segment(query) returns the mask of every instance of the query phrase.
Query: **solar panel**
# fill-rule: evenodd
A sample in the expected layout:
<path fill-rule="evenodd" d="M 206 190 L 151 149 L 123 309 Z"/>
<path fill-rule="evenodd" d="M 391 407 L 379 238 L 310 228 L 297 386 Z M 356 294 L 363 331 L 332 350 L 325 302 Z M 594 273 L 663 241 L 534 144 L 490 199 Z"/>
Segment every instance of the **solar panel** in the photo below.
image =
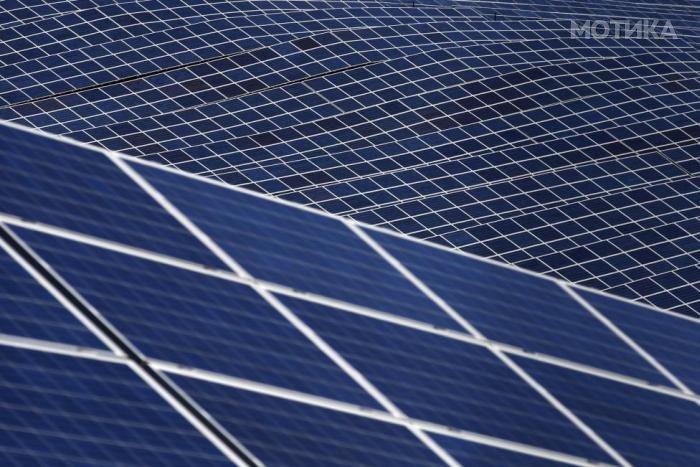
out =
<path fill-rule="evenodd" d="M 376 402 L 345 374 L 251 288 L 245 285 L 192 272 L 92 246 L 24 229 L 16 229 L 20 237 L 44 260 L 50 265 L 135 346 L 147 357 L 210 371 L 371 407 L 377 406 Z"/>
<path fill-rule="evenodd" d="M 41 339 L 86 347 L 105 348 L 104 344 L 98 339 L 94 333 L 90 330 L 65 308 L 39 284 L 12 258 L 4 251 L 0 250 L 0 273 L 3 279 L 0 283 L 0 333 L 8 335 L 27 337 L 35 339 Z"/>
<path fill-rule="evenodd" d="M 545 171 L 515 180 L 507 180 L 496 172 L 483 166 L 483 159 L 501 160 L 497 170 L 501 173 L 524 174 L 526 166 L 536 162 L 534 157 L 519 162 L 516 158 L 518 151 L 505 150 L 483 158 L 473 157 L 438 164 L 430 172 L 420 168 L 410 169 L 387 176 L 377 175 L 368 180 L 375 186 L 365 196 L 380 199 L 404 198 L 402 203 L 364 210 L 355 210 L 353 216 L 359 220 L 369 219 L 377 223 L 392 225 L 398 230 L 419 235 L 441 229 L 448 244 L 463 247 L 483 240 L 489 248 L 493 248 L 504 256 L 511 252 L 491 240 L 501 234 L 500 241 L 506 245 L 511 242 L 526 248 L 533 245 L 523 242 L 528 236 L 520 233 L 509 219 L 536 209 L 540 200 L 545 201 L 549 207 L 561 207 L 568 203 L 596 198 L 613 191 L 618 193 L 627 188 L 645 188 L 663 179 L 669 182 L 687 177 L 684 169 L 669 161 L 666 152 L 627 156 L 588 164 L 584 166 L 568 165 L 554 173 Z M 480 219 L 494 224 L 493 237 L 484 237 L 477 226 Z M 318 199 L 319 204 L 326 204 L 324 190 L 310 189 L 303 195 Z M 696 152 L 697 145 L 679 151 L 678 158 L 686 157 L 680 163 L 690 167 L 687 151 Z M 442 185 L 468 188 L 463 192 L 439 193 Z M 428 197 L 419 197 L 419 191 L 436 192 Z M 484 177 L 498 177 L 489 184 L 485 183 Z M 460 232 L 458 226 L 468 227 Z M 328 205 L 333 206 L 333 200 L 328 200 Z M 406 185 L 402 180 L 410 180 Z"/>
<path fill-rule="evenodd" d="M 305 85 L 316 89 L 326 81 L 325 75 L 332 72 L 347 72 L 349 68 L 372 65 L 359 71 L 371 72 L 378 84 L 371 86 L 376 93 L 381 79 L 397 87 L 400 81 L 421 85 L 420 74 L 430 71 L 431 78 L 437 78 L 447 71 L 468 77 L 491 76 L 529 65 L 629 54 L 674 46 L 659 46 L 642 40 L 623 45 L 617 40 L 593 40 L 552 39 L 541 41 L 528 41 L 527 46 L 512 50 L 501 43 L 491 44 L 484 41 L 482 32 L 472 27 L 462 31 L 461 24 L 440 23 L 436 24 L 356 29 L 351 32 L 325 33 L 307 37 L 303 41 L 313 41 L 314 46 L 300 46 L 300 39 L 275 46 L 144 77 L 136 81 L 114 84 L 7 109 L 0 113 L 4 118 L 25 122 L 88 142 L 99 142 L 112 149 L 129 151 L 134 154 L 169 159 L 193 150 L 182 146 L 178 152 L 171 149 L 178 137 L 195 136 L 184 131 L 181 124 L 174 129 L 164 120 L 187 122 L 188 126 L 210 136 L 214 127 L 198 120 L 197 114 L 210 114 L 228 100 L 255 92 L 259 100 L 275 94 L 268 89 L 314 77 Z M 230 135 L 253 134 L 272 122 L 246 120 L 234 126 L 231 120 L 225 128 Z M 199 153 L 196 159 L 211 165 L 216 158 Z M 323 94 L 339 93 L 343 87 L 322 89 Z M 231 165 L 209 168 L 219 174 Z M 535 23 L 530 26 L 547 32 L 545 24 Z M 481 40 L 483 45 L 457 48 L 453 46 L 474 44 Z M 413 63 L 414 70 L 405 69 L 405 62 Z M 268 109 L 263 116 L 271 118 L 272 112 Z M 407 60 L 387 60 L 406 56 Z M 351 81 L 356 86 L 366 80 Z M 225 156 L 218 150 L 216 156 Z"/>
<path fill-rule="evenodd" d="M 685 291 L 680 289 L 670 297 L 652 280 L 654 275 L 693 267 L 695 263 L 692 253 L 696 248 L 697 240 L 694 235 L 696 200 L 698 196 L 698 179 L 690 178 L 654 186 L 637 188 L 587 201 L 582 201 L 513 218 L 519 224 L 518 231 L 528 230 L 537 237 L 528 251 L 535 252 L 534 258 L 524 257 L 515 264 L 530 269 L 543 272 L 550 269 L 560 269 L 564 278 L 576 280 L 587 286 L 608 289 L 617 294 L 631 298 L 646 297 L 653 303 L 694 316 L 695 293 L 692 285 L 697 281 L 690 275 Z M 562 253 L 576 254 L 582 246 L 594 253 L 590 261 L 580 264 L 561 256 L 557 251 L 545 246 L 560 241 L 566 246 Z M 554 219 L 560 221 L 548 227 L 544 219 Z M 562 232 L 570 229 L 574 236 Z"/>
<path fill-rule="evenodd" d="M 441 461 L 404 427 L 261 394 L 184 377 L 174 376 L 174 380 L 227 429 L 241 440 L 265 465 L 377 465 L 441 465 Z"/>
<path fill-rule="evenodd" d="M 219 176 L 230 173 L 241 163 L 253 162 L 267 166 L 307 159 L 314 161 L 322 154 L 339 156 L 350 151 L 366 161 L 394 155 L 388 142 L 399 141 L 405 146 L 425 135 L 439 130 L 444 139 L 471 151 L 484 150 L 492 146 L 483 134 L 471 134 L 477 120 L 492 120 L 515 112 L 502 101 L 510 100 L 526 116 L 536 122 L 546 116 L 535 103 L 550 108 L 574 88 L 579 97 L 601 92 L 601 86 L 611 87 L 610 77 L 591 72 L 577 77 L 573 83 L 561 83 L 545 75 L 533 76 L 533 67 L 557 61 L 556 50 L 569 51 L 570 60 L 632 54 L 635 48 L 613 48 L 614 43 L 587 44 L 580 40 L 550 40 L 531 46 L 531 54 L 510 51 L 501 44 L 462 48 L 448 48 L 375 63 L 368 58 L 346 65 L 335 63 L 339 76 L 325 76 L 319 58 L 310 64 L 316 71 L 305 72 L 308 79 L 283 77 L 266 84 L 265 66 L 258 64 L 249 67 L 256 77 L 244 69 L 234 70 L 225 78 L 211 66 L 201 66 L 192 71 L 206 76 L 211 85 L 179 70 L 174 79 L 159 75 L 157 85 L 163 92 L 146 92 L 156 84 L 148 83 L 130 86 L 145 93 L 140 97 L 127 85 L 72 96 L 69 105 L 76 110 L 62 111 L 64 104 L 57 101 L 47 116 L 44 109 L 31 105 L 5 112 L 5 118 L 23 121 L 88 142 L 100 142 L 109 148 L 189 167 L 191 171 L 209 171 Z M 653 83 L 660 80 L 658 65 L 661 60 L 649 54 L 641 54 L 625 61 L 609 59 L 584 64 L 575 70 L 635 66 L 618 88 Z M 493 92 L 476 96 L 487 100 L 487 105 L 472 96 L 476 83 L 454 87 L 461 81 L 487 80 L 485 85 L 508 94 L 494 98 Z M 690 58 L 679 64 L 682 55 L 665 59 L 666 65 L 683 74 L 697 67 Z M 571 68 L 552 64 L 537 70 L 560 76 L 570 74 Z M 570 113 L 581 112 L 585 103 L 574 104 L 575 110 L 554 108 L 562 121 Z M 540 86 L 556 86 L 548 95 L 528 96 Z M 466 133 L 446 130 L 469 123 Z M 300 188 L 283 180 L 284 186 L 275 191 Z M 514 71 L 527 70 L 532 84 Z M 516 125 L 506 121 L 499 130 L 503 132 Z M 487 107 L 505 111 L 498 115 L 487 109 L 473 107 Z M 358 150 L 377 145 L 376 153 Z M 381 102 L 394 109 L 391 113 L 378 106 Z M 629 97 L 619 93 L 614 98 L 629 102 Z M 519 80 L 519 86 L 506 85 L 506 80 Z M 96 105 L 80 105 L 86 101 L 104 101 Z M 464 109 L 453 102 L 474 103 Z M 277 90 L 279 79 L 290 85 Z M 636 52 L 648 52 L 653 49 L 639 47 Z M 144 98 L 160 100 L 147 105 Z M 516 143 L 518 138 L 509 137 L 507 143 Z M 297 48 L 290 43 L 284 52 Z M 164 100 L 164 92 L 173 96 Z M 653 109 L 653 100 L 646 107 Z"/>
<path fill-rule="evenodd" d="M 316 106 L 306 105 L 315 110 L 320 106 L 321 115 L 311 111 L 291 113 L 300 123 L 293 122 L 280 129 L 274 123 L 256 127 L 256 122 L 265 118 L 249 112 L 242 123 L 213 119 L 203 134 L 218 141 L 222 135 L 232 148 L 223 152 L 227 160 L 248 162 L 316 160 L 320 157 L 352 153 L 360 160 L 395 160 L 409 152 L 406 145 L 415 141 L 432 142 L 431 147 L 440 153 L 437 159 L 422 162 L 433 162 L 471 153 L 531 142 L 515 130 L 524 123 L 512 124 L 506 117 L 521 114 L 537 123 L 552 116 L 542 112 L 542 108 L 555 112 L 555 116 L 561 119 L 576 111 L 565 107 L 572 106 L 585 110 L 585 103 L 558 104 L 573 98 L 581 99 L 601 93 L 600 87 L 615 85 L 616 75 L 622 75 L 617 86 L 623 88 L 647 84 L 656 84 L 663 79 L 658 68 L 661 63 L 680 72 L 697 72 L 697 61 L 691 53 L 655 54 L 648 53 L 620 59 L 609 59 L 559 65 L 521 67 L 523 71 L 509 67 L 497 74 L 493 66 L 463 63 L 450 73 L 436 77 L 429 73 L 417 76 L 406 73 L 404 80 L 410 84 L 399 89 L 381 90 L 383 77 L 391 77 L 392 66 L 401 67 L 401 61 L 390 61 L 347 72 L 351 81 L 360 81 L 363 74 L 379 76 L 368 85 L 380 86 L 379 90 L 364 97 L 353 95 L 348 97 L 332 88 L 323 94 L 337 107 L 326 109 L 328 102 L 317 101 Z M 451 50 L 447 49 L 417 57 L 429 62 Z M 349 121 L 365 118 L 336 128 L 329 126 L 334 117 Z M 319 78 L 305 83 L 310 89 L 297 85 L 305 94 L 313 91 Z M 477 132 L 487 121 L 500 128 L 496 131 L 483 129 Z M 396 110 L 388 111 L 380 106 L 390 102 Z M 448 143 L 452 143 L 452 151 L 440 154 Z M 629 100 L 627 96 L 618 92 L 613 98 Z M 622 106 L 628 113 L 641 111 L 628 106 Z M 256 101 L 265 103 L 266 93 L 261 93 Z M 196 146 L 205 146 L 209 141 L 203 140 Z M 603 73 L 602 67 L 611 70 L 609 74 Z M 355 93 L 363 89 L 355 84 Z M 398 141 L 403 147 L 393 148 Z M 427 134 L 436 134 L 428 141 Z M 434 71 L 424 64 L 427 72 Z M 300 92 L 290 88 L 293 95 Z M 280 93 L 273 90 L 266 94 Z M 218 115 L 214 110 L 210 116 Z"/>
<path fill-rule="evenodd" d="M 108 330 L 106 338 L 127 357 L 76 350 L 58 331 L 26 334 L 14 327 L 0 336 L 3 346 L 40 348 L 51 357 L 128 369 L 113 361 L 130 362 L 151 376 L 152 398 L 167 393 L 209 438 L 247 458 L 273 463 L 313 463 L 431 464 L 451 459 L 463 464 L 542 465 L 547 462 L 610 462 L 625 458 L 655 462 L 693 458 L 682 428 L 687 419 L 675 419 L 675 406 L 698 402 L 677 380 L 692 382 L 677 356 L 645 342 L 628 344 L 617 328 L 596 318 L 588 308 L 585 293 L 579 304 L 553 281 L 450 252 L 243 191 L 114 156 L 122 161 L 108 167 L 132 169 L 148 183 L 128 185 L 132 191 L 151 184 L 163 195 L 155 206 L 176 206 L 194 240 L 199 229 L 215 243 L 246 271 L 190 262 L 182 256 L 155 255 L 139 245 L 115 242 L 109 229 L 96 236 L 4 215 L 4 227 L 25 242 L 8 245 L 10 250 L 35 265 L 43 281 L 67 284 L 57 292 L 85 318 Z M 600 391 L 613 384 L 618 394 L 634 393 L 639 400 L 668 401 L 670 428 L 651 421 L 668 445 L 676 441 L 680 447 L 673 458 L 666 451 L 650 452 L 629 439 L 628 426 L 601 423 L 601 408 L 591 412 L 569 393 L 578 387 L 561 385 L 551 374 L 570 373 L 563 381 L 602 381 Z M 52 150 L 80 160 L 102 154 L 52 139 Z M 494 342 L 470 335 L 441 305 L 443 299 Z M 26 278 L 16 279 L 42 313 L 52 310 L 42 287 L 37 295 Z M 32 362 L 25 368 L 39 374 L 61 367 Z M 659 313 L 611 298 L 617 308 L 635 307 L 634 313 Z M 44 137 L 34 133 L 21 133 L 28 145 Z M 699 326 L 695 320 L 663 315 L 685 325 Z M 64 203 L 55 209 L 57 220 L 71 211 Z M 42 186 L 44 177 L 39 171 L 25 175 Z M 366 239 L 367 235 L 393 255 L 397 262 Z M 16 303 L 22 302 L 13 285 L 8 296 Z M 668 380 L 661 378 L 658 362 L 667 366 Z M 18 132 L 0 132 L 10 143 Z M 603 404 L 617 400 L 598 393 Z M 437 296 L 425 296 L 426 283 Z M 624 329 L 629 321 L 622 316 L 618 327 Z M 155 193 L 136 191 L 146 200 Z M 640 408 L 635 420 L 647 420 Z M 99 206 L 100 197 L 87 199 Z M 609 307 L 598 306 L 606 317 Z M 172 449 L 168 455 L 186 455 Z"/>
<path fill-rule="evenodd" d="M 461 19 L 470 17 L 468 10 L 423 8 L 421 15 L 411 8 L 369 8 L 337 9 L 282 12 L 218 19 L 152 32 L 145 31 L 137 26 L 134 37 L 107 38 L 94 45 L 81 44 L 74 50 L 59 51 L 53 56 L 37 46 L 28 53 L 15 52 L 10 55 L 10 64 L 0 67 L 4 78 L 0 100 L 6 104 L 15 104 L 121 79 L 126 79 L 167 68 L 176 67 L 213 59 L 258 47 L 299 38 L 314 32 L 365 25 L 413 24 L 452 18 Z"/>
<path fill-rule="evenodd" d="M 430 421 L 457 428 L 604 462 L 609 461 L 608 457 L 567 420 L 486 349 L 455 340 L 300 300 L 283 297 L 283 301 L 302 319 L 362 373 L 410 417 Z"/>
<path fill-rule="evenodd" d="M 17 2 L 0 11 L 3 39 L 0 117 L 236 184 L 481 255 L 697 317 L 699 283 L 691 280 L 669 293 L 656 282 L 656 277 L 686 266 L 697 246 L 688 228 L 695 211 L 683 211 L 683 219 L 664 211 L 621 213 L 617 206 L 603 216 L 557 222 L 561 209 L 580 210 L 580 202 L 630 188 L 676 189 L 679 181 L 696 181 L 697 155 L 677 161 L 675 151 L 696 152 L 698 110 L 696 10 L 691 6 L 578 1 L 456 2 L 293 1 L 239 2 L 169 0 L 153 2 Z M 631 256 L 617 252 L 623 235 L 657 236 L 660 228 L 685 232 L 684 237 L 639 246 Z M 592 21 L 603 21 L 608 33 L 585 34 Z M 613 163 L 624 157 L 628 172 L 621 173 Z M 694 191 L 675 203 L 696 202 Z M 542 230 L 520 225 L 543 222 Z"/>
<path fill-rule="evenodd" d="M 639 313 L 638 307 L 628 302 L 618 301 L 605 296 L 582 290 L 576 290 L 582 297 L 645 350 L 651 353 L 654 357 L 692 390 L 696 392 L 700 389 L 700 375 L 697 360 L 699 355 L 698 348 L 700 341 L 698 334 L 700 330 L 695 323 L 659 312 Z"/>
<path fill-rule="evenodd" d="M 524 11 L 504 2 L 502 11 L 487 3 L 449 8 L 387 8 L 379 3 L 275 2 L 173 4 L 145 11 L 141 5 L 98 6 L 80 13 L 36 7 L 19 7 L 7 30 L 5 96 L 12 105 L 0 111 L 3 117 L 238 184 L 445 244 L 694 315 L 696 283 L 670 294 L 658 295 L 646 279 L 664 266 L 655 261 L 660 248 L 648 247 L 633 260 L 640 265 L 629 272 L 625 261 L 598 254 L 608 245 L 583 241 L 601 235 L 589 221 L 580 235 L 564 233 L 551 248 L 525 233 L 501 234 L 499 222 L 581 196 L 591 198 L 640 178 L 653 187 L 688 177 L 689 171 L 669 156 L 661 168 L 602 180 L 603 187 L 582 183 L 593 173 L 607 170 L 601 158 L 640 157 L 637 153 L 695 141 L 698 104 L 693 34 L 670 40 L 638 38 L 572 38 L 569 20 L 501 20 L 520 16 L 557 18 L 550 6 L 530 5 Z M 635 17 L 686 18 L 662 7 L 606 6 Z M 559 3 L 561 18 L 587 18 L 604 10 Z M 635 219 L 646 234 L 659 217 Z M 584 172 L 584 180 L 570 188 L 571 169 Z M 676 220 L 665 217 L 659 222 L 675 227 Z M 528 174 L 539 175 L 535 181 L 518 180 Z M 535 15 L 536 8 L 546 8 L 547 14 Z M 462 92 L 483 86 L 482 93 Z M 664 245 L 664 255 L 678 245 Z"/>
<path fill-rule="evenodd" d="M 694 465 L 700 458 L 700 451 L 697 444 L 700 413 L 695 402 L 665 396 L 658 393 L 625 386 L 620 383 L 525 359 L 519 358 L 517 362 L 602 436 L 630 462 L 637 465 Z"/>
<path fill-rule="evenodd" d="M 496 466 L 559 466 L 563 465 L 562 463 L 540 457 L 526 455 L 522 453 L 496 448 L 481 444 L 466 442 L 463 440 L 446 436 L 431 434 L 431 436 L 438 444 L 444 448 L 459 462 L 463 465 L 477 464 L 487 466 L 491 465 Z"/>
<path fill-rule="evenodd" d="M 3 428 L 0 432 L 0 458 L 5 465 L 30 464 L 73 465 L 82 464 L 111 464 L 120 463 L 136 465 L 176 464 L 181 465 L 226 465 L 229 461 L 126 365 L 3 346 L 0 362 L 0 387 L 3 403 Z"/>
<path fill-rule="evenodd" d="M 63 228 L 161 253 L 180 257 L 195 262 L 212 265 L 218 264 L 216 258 L 148 196 L 132 183 L 130 179 L 103 154 L 87 148 L 75 146 L 69 151 L 62 151 L 54 140 L 39 136 L 31 137 L 25 132 L 4 126 L 2 130 L 4 143 L 0 149 L 0 189 L 3 195 L 3 213 Z"/>

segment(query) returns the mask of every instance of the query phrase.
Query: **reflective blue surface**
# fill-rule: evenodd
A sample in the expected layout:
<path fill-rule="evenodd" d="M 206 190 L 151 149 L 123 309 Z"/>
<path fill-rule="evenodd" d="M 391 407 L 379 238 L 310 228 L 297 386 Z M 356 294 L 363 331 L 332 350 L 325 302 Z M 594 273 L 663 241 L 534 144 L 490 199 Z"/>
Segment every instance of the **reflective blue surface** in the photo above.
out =
<path fill-rule="evenodd" d="M 105 349 L 104 345 L 92 332 L 65 308 L 4 251 L 0 249 L 0 333 L 23 337 L 52 341 L 68 344 Z"/>
<path fill-rule="evenodd" d="M 102 153 L 0 125 L 0 191 L 2 198 L 1 212 L 102 238 L 209 265 L 219 265 L 217 259 L 144 192 Z"/>
<path fill-rule="evenodd" d="M 227 2 L 203 0 L 159 0 L 148 4 L 99 0 L 44 2 L 21 0 L 0 8 L 0 118 L 259 191 L 547 274 L 693 316 L 700 314 L 697 282 L 680 275 L 682 286 L 666 290 L 655 279 L 697 262 L 697 206 L 700 199 L 698 148 L 700 104 L 698 13 L 693 5 L 545 0 L 505 2 L 430 0 L 410 4 L 397 1 L 301 1 Z M 590 22 L 610 18 L 631 19 L 602 35 L 586 33 Z M 637 28 L 639 17 L 658 35 Z"/>
<path fill-rule="evenodd" d="M 540 383 L 632 464 L 645 466 L 696 465 L 700 462 L 700 411 L 696 403 L 624 384 L 518 357 L 516 361 Z"/>
<path fill-rule="evenodd" d="M 148 357 L 367 406 L 377 406 L 376 402 L 357 385 L 340 369 L 255 292 L 247 286 L 63 239 L 23 229 L 20 236 L 120 332 Z"/>
<path fill-rule="evenodd" d="M 203 0 L 13 0 L 0 2 L 0 118 L 239 186 L 691 316 L 700 315 L 700 11 L 695 1 L 568 0 L 458 1 L 291 0 L 237 1 Z M 374 408 L 376 403 L 248 286 L 176 268 L 29 231 L 17 229 L 89 304 L 147 357 Z M 0 464 L 89 465 L 101 464 L 202 465 L 223 461 L 220 454 L 125 366 L 3 348 L 0 355 Z M 298 300 L 282 300 L 409 416 L 614 464 L 588 437 L 485 348 Z M 466 332 L 339 221 L 134 164 L 135 168 L 257 280 L 272 282 L 453 331 Z M 0 127 L 0 214 L 13 230 L 15 216 L 215 268 L 225 266 L 101 153 Z M 671 383 L 552 282 L 379 235 L 374 237 L 490 339 L 658 384 Z M 207 411 L 267 465 L 440 465 L 440 461 L 404 427 L 182 377 L 174 377 Z M 635 466 L 698 466 L 698 404 L 518 357 L 532 375 Z M 0 333 L 94 347 L 101 343 L 10 259 L 0 254 Z M 696 392 L 700 392 L 700 341 L 696 324 L 584 292 L 593 305 Z M 435 434 L 435 441 L 464 465 L 549 465 L 546 460 Z M 673 38 L 642 34 L 580 35 L 583 22 L 646 17 L 657 31 L 670 19 Z"/>
<path fill-rule="evenodd" d="M 696 393 L 700 392 L 700 322 L 676 317 L 672 315 L 654 311 L 626 302 L 617 300 L 597 294 L 576 289 L 578 293 L 653 357 L 663 365 L 675 376 Z"/>
<path fill-rule="evenodd" d="M 344 225 L 340 221 L 218 186 L 138 164 L 133 164 L 134 168 L 228 253 L 237 262 L 256 278 L 391 313 L 429 322 L 442 327 L 456 327 L 455 323 Z"/>
<path fill-rule="evenodd" d="M 296 299 L 281 297 L 283 301 L 371 382 L 410 417 L 426 420 L 453 427 L 600 461 L 609 461 L 606 454 L 488 350 L 482 347 Z"/>
<path fill-rule="evenodd" d="M 554 282 L 513 270 L 367 229 L 368 234 L 489 339 L 521 347 L 529 351 L 543 353 L 650 381 L 659 384 L 672 385 L 668 381 Z"/>
<path fill-rule="evenodd" d="M 0 461 L 5 465 L 108 465 L 122 464 L 148 466 L 159 465 L 230 465 L 228 460 L 205 438 L 127 366 L 2 346 L 0 350 L 0 391 L 2 395 L 2 429 L 0 433 Z"/>
<path fill-rule="evenodd" d="M 365 465 L 372 466 L 434 466 L 445 465 L 406 428 L 396 425 L 248 391 L 178 376 L 172 376 L 176 383 L 266 465 L 327 466 Z"/>
<path fill-rule="evenodd" d="M 474 443 L 457 438 L 434 434 L 429 435 L 454 458 L 463 465 L 468 466 L 474 465 L 483 466 L 492 466 L 496 467 L 507 466 L 517 467 L 522 466 L 541 466 L 550 467 L 567 465 L 562 463 L 543 458 L 481 444 Z"/>

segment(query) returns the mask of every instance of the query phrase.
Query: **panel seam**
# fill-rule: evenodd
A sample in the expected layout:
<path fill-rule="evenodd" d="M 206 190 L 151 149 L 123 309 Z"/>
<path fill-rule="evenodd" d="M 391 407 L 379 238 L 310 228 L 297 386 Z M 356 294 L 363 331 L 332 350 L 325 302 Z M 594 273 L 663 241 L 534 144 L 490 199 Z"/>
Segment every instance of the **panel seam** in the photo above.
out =
<path fill-rule="evenodd" d="M 118 364 L 124 364 L 129 360 L 124 356 L 120 356 L 110 351 L 87 347 L 72 345 L 32 338 L 0 333 L 0 345 L 18 348 L 62 355 L 67 356 L 101 361 Z"/>
<path fill-rule="evenodd" d="M 196 368 L 187 367 L 169 362 L 156 360 L 150 362 L 153 366 L 165 371 L 213 383 L 250 391 L 314 406 L 398 425 L 408 428 L 414 426 L 429 432 L 512 451 L 560 461 L 576 465 L 592 465 L 589 460 L 581 457 L 550 450 L 457 428 L 452 427 L 429 421 L 407 417 L 398 417 L 386 411 L 370 408 L 310 394 L 222 374 Z"/>

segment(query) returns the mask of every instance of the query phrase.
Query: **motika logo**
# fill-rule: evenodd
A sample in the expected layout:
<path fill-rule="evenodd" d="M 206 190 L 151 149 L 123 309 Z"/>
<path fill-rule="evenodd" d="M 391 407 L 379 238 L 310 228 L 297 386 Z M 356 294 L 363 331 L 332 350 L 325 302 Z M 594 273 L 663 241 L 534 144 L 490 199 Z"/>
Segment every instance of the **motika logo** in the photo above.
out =
<path fill-rule="evenodd" d="M 592 38 L 597 39 L 614 38 L 660 39 L 673 39 L 677 38 L 674 28 L 670 20 L 653 20 L 645 19 L 643 20 L 600 20 L 580 22 L 572 21 L 570 30 L 571 38 Z"/>

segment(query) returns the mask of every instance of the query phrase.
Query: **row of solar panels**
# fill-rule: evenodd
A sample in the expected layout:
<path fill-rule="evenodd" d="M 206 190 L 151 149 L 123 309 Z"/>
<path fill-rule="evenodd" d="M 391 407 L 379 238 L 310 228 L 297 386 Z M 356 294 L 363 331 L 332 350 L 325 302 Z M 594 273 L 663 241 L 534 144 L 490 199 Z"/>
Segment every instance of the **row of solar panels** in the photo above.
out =
<path fill-rule="evenodd" d="M 122 2 L 8 2 L 0 19 L 0 91 L 4 104 L 0 117 L 294 201 L 585 285 L 696 317 L 700 306 L 698 147 L 698 98 L 695 5 L 624 2 L 531 1 L 523 2 L 436 2 L 431 6 L 394 2 L 224 2 L 209 0 Z M 612 18 L 656 18 L 673 22 L 676 38 L 588 38 L 573 34 L 571 21 Z"/>
<path fill-rule="evenodd" d="M 0 192 L 3 198 L 0 316 L 3 417 L 0 450 L 6 461 L 65 463 L 203 464 L 235 459 L 275 465 L 429 465 L 447 463 L 499 465 L 596 462 L 627 465 L 692 465 L 698 462 L 700 323 L 546 279 L 234 189 L 4 125 L 0 133 Z M 172 406 L 196 423 L 191 426 Z"/>
<path fill-rule="evenodd" d="M 107 10 L 112 16 L 128 13 L 140 16 L 139 21 L 170 20 L 178 16 L 185 18 L 233 16 L 272 10 L 304 10 L 325 9 L 335 6 L 385 6 L 406 5 L 423 7 L 433 5 L 437 6 L 469 9 L 474 16 L 491 17 L 495 15 L 530 17 L 576 16 L 580 17 L 647 18 L 668 17 L 672 19 L 691 21 L 698 15 L 698 5 L 692 2 L 678 1 L 661 3 L 657 2 L 607 1 L 588 2 L 584 0 L 478 1 L 421 0 L 416 2 L 407 2 L 395 0 L 379 1 L 309 1 L 299 0 L 277 1 L 242 1 L 228 2 L 209 0 L 202 1 L 194 0 L 182 1 L 178 0 L 118 2 L 113 0 L 67 1 L 14 0 L 3 3 L 0 13 L 0 25 L 5 27 L 35 22 L 41 19 L 69 14 L 77 14 L 99 8 Z"/>

